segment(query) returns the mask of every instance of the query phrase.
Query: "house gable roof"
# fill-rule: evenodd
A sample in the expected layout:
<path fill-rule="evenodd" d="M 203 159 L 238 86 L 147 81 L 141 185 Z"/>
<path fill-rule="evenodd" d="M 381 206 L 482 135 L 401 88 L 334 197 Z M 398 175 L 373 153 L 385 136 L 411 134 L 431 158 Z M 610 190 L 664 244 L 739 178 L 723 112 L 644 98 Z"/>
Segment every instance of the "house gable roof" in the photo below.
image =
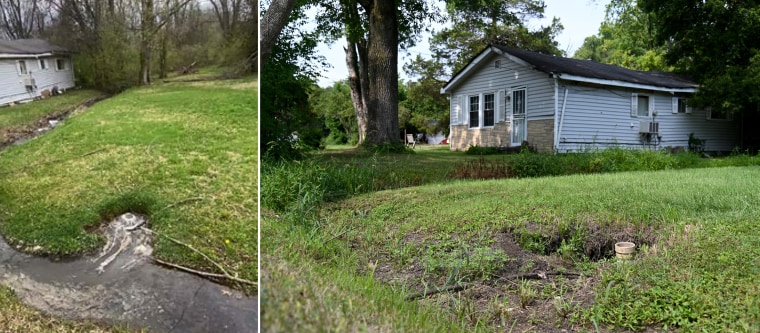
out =
<path fill-rule="evenodd" d="M 62 47 L 48 43 L 49 42 L 39 39 L 20 39 L 16 40 L 0 40 L 0 57 L 7 58 L 15 57 L 34 56 L 45 55 L 66 54 L 70 53 L 70 51 Z"/>
<path fill-rule="evenodd" d="M 592 61 L 560 57 L 496 45 L 490 45 L 477 56 L 462 70 L 458 73 L 441 89 L 441 93 L 447 93 L 473 70 L 481 60 L 494 53 L 499 54 L 516 62 L 565 80 L 584 82 L 623 87 L 673 92 L 694 92 L 699 85 L 685 77 L 676 74 L 656 71 L 647 72 L 628 69 L 613 65 L 604 64 Z"/>

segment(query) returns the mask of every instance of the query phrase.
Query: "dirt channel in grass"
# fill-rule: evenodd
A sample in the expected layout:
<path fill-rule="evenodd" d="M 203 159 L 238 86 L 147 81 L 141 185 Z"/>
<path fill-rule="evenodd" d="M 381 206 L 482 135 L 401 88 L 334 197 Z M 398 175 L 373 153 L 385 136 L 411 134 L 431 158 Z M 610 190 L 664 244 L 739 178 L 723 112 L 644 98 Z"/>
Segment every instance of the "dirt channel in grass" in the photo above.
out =
<path fill-rule="evenodd" d="M 151 263 L 150 256 L 152 252 L 150 232 L 140 227 L 146 224 L 145 218 L 135 214 L 127 213 L 116 218 L 101 230 L 107 238 L 107 243 L 97 255 L 71 260 L 54 260 L 32 256 L 16 251 L 0 238 L 0 284 L 10 287 L 23 302 L 48 314 L 73 319 L 87 319 L 161 332 L 256 332 L 258 323 L 258 304 L 255 297 L 248 297 L 239 292 L 194 275 L 157 266 Z"/>
<path fill-rule="evenodd" d="M 52 129 L 73 113 L 79 112 L 84 110 L 96 103 L 111 96 L 107 94 L 101 94 L 101 95 L 91 98 L 77 105 L 59 110 L 46 115 L 39 119 L 35 123 L 17 127 L 0 129 L 0 150 L 9 146 L 22 144 L 38 136 L 43 134 Z"/>
<path fill-rule="evenodd" d="M 558 251 L 571 232 L 553 229 L 538 231 L 539 227 L 528 224 L 522 229 L 507 228 L 493 232 L 493 241 L 489 246 L 492 251 L 501 251 L 507 259 L 495 275 L 472 279 L 468 282 L 451 283 L 451 276 L 431 274 L 418 259 L 403 267 L 377 257 L 374 261 L 377 265 L 374 269 L 375 278 L 386 283 L 405 286 L 409 293 L 407 299 L 439 307 L 449 312 L 459 320 L 466 321 L 473 325 L 484 324 L 499 331 L 522 332 L 568 332 L 594 330 L 588 321 L 581 318 L 581 310 L 593 307 L 596 288 L 599 282 L 598 272 L 578 272 L 573 260 L 595 261 L 614 258 L 614 242 L 619 241 L 632 241 L 638 244 L 655 244 L 658 236 L 651 230 L 593 226 L 583 230 L 585 237 L 581 257 L 569 258 L 561 256 Z M 521 236 L 527 234 L 545 245 L 543 254 L 529 251 L 519 244 Z M 412 235 L 404 237 L 405 245 L 416 247 L 430 246 L 427 235 Z"/>

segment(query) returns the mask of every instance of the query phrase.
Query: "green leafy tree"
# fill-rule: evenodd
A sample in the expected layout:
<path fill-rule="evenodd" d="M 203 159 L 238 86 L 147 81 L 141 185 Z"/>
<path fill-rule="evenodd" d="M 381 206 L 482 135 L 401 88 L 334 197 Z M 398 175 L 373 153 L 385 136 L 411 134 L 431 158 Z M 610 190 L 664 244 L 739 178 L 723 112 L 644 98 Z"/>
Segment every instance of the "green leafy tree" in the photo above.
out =
<path fill-rule="evenodd" d="M 318 66 L 324 66 L 324 59 L 313 54 L 317 44 L 316 34 L 299 31 L 296 27 L 304 23 L 305 16 L 302 5 L 291 12 L 290 24 L 284 28 L 272 48 L 260 76 L 261 97 L 260 102 L 260 140 L 262 155 L 268 159 L 291 159 L 300 157 L 304 151 L 318 147 L 322 134 L 323 124 L 313 111 L 309 103 L 309 91 L 315 86 Z"/>
<path fill-rule="evenodd" d="M 551 25 L 532 31 L 525 26 L 524 21 L 529 18 L 542 18 L 546 4 L 541 0 L 508 0 L 490 1 L 468 0 L 448 0 L 447 5 L 447 12 L 452 22 L 452 26 L 435 33 L 430 41 L 434 59 L 443 64 L 449 74 L 455 73 L 463 68 L 472 58 L 489 44 L 498 44 L 538 52 L 555 55 L 562 55 L 555 38 L 563 28 L 558 18 L 554 18 Z"/>
<path fill-rule="evenodd" d="M 635 0 L 613 0 L 607 5 L 605 19 L 602 23 L 597 34 L 586 38 L 583 45 L 573 54 L 575 58 L 592 60 L 598 62 L 617 65 L 628 68 L 647 71 L 656 70 L 669 71 L 673 68 L 667 64 L 664 57 L 666 50 L 666 44 L 656 40 L 652 14 L 645 12 L 637 5 Z"/>
<path fill-rule="evenodd" d="M 666 61 L 680 71 L 688 74 L 700 84 L 700 88 L 688 103 L 701 107 L 710 107 L 715 111 L 738 113 L 743 125 L 742 131 L 744 147 L 753 150 L 760 146 L 760 136 L 755 129 L 760 123 L 760 95 L 757 88 L 760 84 L 760 38 L 756 37 L 760 29 L 760 1 L 680 0 L 663 1 L 651 0 L 639 0 L 640 9 L 651 15 L 657 41 L 668 46 L 665 56 Z"/>
<path fill-rule="evenodd" d="M 325 138 L 326 144 L 354 144 L 358 143 L 358 131 L 356 117 L 350 95 L 352 93 L 346 80 L 335 82 L 331 87 L 323 88 L 317 87 L 310 98 L 310 102 L 314 111 L 322 117 L 329 132 L 327 137 Z"/>
<path fill-rule="evenodd" d="M 446 97 L 440 93 L 440 89 L 445 83 L 445 72 L 443 64 L 430 59 L 425 59 L 418 55 L 415 59 L 405 65 L 403 70 L 411 77 L 418 79 L 415 81 L 410 81 L 404 85 L 407 91 L 406 98 L 402 103 L 403 107 L 408 110 L 410 115 L 409 124 L 419 131 L 429 134 L 433 134 L 441 132 L 448 135 L 449 127 L 449 102 Z"/>
<path fill-rule="evenodd" d="M 359 142 L 371 145 L 380 144 L 399 144 L 399 107 L 398 74 L 396 70 L 398 62 L 398 50 L 414 45 L 416 36 L 432 21 L 437 19 L 437 13 L 433 10 L 429 0 L 399 0 L 394 2 L 377 0 L 334 0 L 321 2 L 323 10 L 317 19 L 320 24 L 320 30 L 325 32 L 331 41 L 345 36 L 348 44 L 344 47 L 349 75 L 348 83 L 351 89 L 351 98 L 354 105 L 359 131 Z"/>

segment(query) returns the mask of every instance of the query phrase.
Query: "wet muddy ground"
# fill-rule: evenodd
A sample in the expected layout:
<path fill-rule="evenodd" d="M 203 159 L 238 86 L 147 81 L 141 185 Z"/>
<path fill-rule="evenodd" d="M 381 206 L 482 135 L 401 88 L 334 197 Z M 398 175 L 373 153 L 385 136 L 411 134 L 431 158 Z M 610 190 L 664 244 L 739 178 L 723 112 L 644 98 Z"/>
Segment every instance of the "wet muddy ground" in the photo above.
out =
<path fill-rule="evenodd" d="M 89 319 L 159 332 L 256 332 L 258 323 L 258 304 L 256 298 L 246 296 L 239 292 L 190 274 L 157 266 L 151 263 L 150 256 L 152 252 L 149 232 L 140 228 L 145 222 L 144 217 L 127 213 L 117 218 L 103 229 L 109 241 L 98 255 L 74 260 L 56 261 L 18 252 L 0 238 L 0 283 L 13 289 L 22 301 L 48 314 L 76 319 Z"/>

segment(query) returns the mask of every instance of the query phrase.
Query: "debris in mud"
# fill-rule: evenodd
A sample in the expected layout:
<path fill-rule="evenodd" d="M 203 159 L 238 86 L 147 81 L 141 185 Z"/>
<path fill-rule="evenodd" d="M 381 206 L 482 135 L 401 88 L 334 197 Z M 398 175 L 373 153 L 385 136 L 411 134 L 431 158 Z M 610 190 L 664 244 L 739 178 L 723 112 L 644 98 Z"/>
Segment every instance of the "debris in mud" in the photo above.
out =
<path fill-rule="evenodd" d="M 118 217 L 111 223 L 106 226 L 105 231 L 107 241 L 99 256 L 92 261 L 100 263 L 95 270 L 100 274 L 104 272 L 107 266 L 113 262 L 123 253 L 125 258 L 119 268 L 123 270 L 132 268 L 137 264 L 149 259 L 153 250 L 150 244 L 150 234 L 139 228 L 146 223 L 145 217 L 129 213 L 125 213 Z"/>
<path fill-rule="evenodd" d="M 210 330 L 224 332 L 256 332 L 258 304 L 255 298 L 245 296 L 240 292 L 184 272 L 164 268 L 151 263 L 152 246 L 150 231 L 144 227 L 147 222 L 146 217 L 138 214 L 127 213 L 117 217 L 102 229 L 107 239 L 106 244 L 97 256 L 75 260 L 57 261 L 17 252 L 0 238 L 0 284 L 10 287 L 23 302 L 48 314 L 74 319 L 88 319 L 119 324 L 161 332 L 206 332 Z"/>
<path fill-rule="evenodd" d="M 91 106 L 95 103 L 109 97 L 110 95 L 106 94 L 91 98 L 73 107 L 60 110 L 47 115 L 40 119 L 34 124 L 12 128 L 6 128 L 0 129 L 0 149 L 4 148 L 8 146 L 21 144 L 34 138 L 60 125 L 62 121 L 66 119 L 72 113 L 85 109 Z"/>

